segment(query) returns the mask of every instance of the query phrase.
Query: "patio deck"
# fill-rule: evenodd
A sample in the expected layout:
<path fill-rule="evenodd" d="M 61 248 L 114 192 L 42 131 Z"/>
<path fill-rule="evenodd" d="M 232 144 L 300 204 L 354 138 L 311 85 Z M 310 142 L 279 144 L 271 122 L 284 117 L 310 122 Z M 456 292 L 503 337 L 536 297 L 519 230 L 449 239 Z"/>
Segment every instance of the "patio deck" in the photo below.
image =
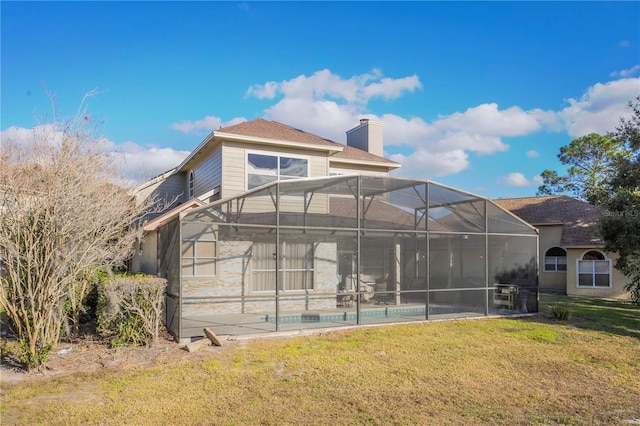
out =
<path fill-rule="evenodd" d="M 236 336 L 267 333 L 272 333 L 276 331 L 275 320 L 275 312 L 255 314 L 226 314 L 186 317 L 182 318 L 182 340 L 189 340 L 196 337 L 204 336 L 203 329 L 209 327 L 219 336 Z M 291 331 L 352 326 L 357 325 L 356 307 L 316 311 L 284 312 L 280 314 L 279 325 L 279 331 Z M 412 322 L 426 319 L 425 305 L 418 303 L 409 303 L 398 305 L 361 305 L 361 324 L 368 324 Z M 429 319 L 434 320 L 476 317 L 485 316 L 483 308 L 478 307 L 474 310 L 470 307 L 443 305 L 431 305 Z M 501 313 L 510 313 L 502 310 Z"/>

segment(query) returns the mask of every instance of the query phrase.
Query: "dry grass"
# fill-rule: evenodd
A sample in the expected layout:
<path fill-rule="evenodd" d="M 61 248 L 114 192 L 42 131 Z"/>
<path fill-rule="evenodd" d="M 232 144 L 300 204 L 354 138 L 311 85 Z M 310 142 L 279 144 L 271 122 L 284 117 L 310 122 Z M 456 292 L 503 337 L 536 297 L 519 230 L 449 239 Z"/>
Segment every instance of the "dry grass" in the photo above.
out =
<path fill-rule="evenodd" d="M 436 424 L 531 424 L 612 425 L 640 419 L 640 311 L 615 303 L 579 307 L 584 301 L 564 298 L 573 313 L 572 323 L 553 322 L 545 316 L 525 319 L 499 319 L 399 325 L 343 331 L 305 337 L 254 341 L 179 365 L 140 369 L 106 370 L 2 387 L 2 424 L 220 424 L 224 425 L 267 424 Z M 621 328 L 616 324 L 602 324 L 601 317 L 624 323 Z M 557 302 L 551 297 L 545 303 Z"/>

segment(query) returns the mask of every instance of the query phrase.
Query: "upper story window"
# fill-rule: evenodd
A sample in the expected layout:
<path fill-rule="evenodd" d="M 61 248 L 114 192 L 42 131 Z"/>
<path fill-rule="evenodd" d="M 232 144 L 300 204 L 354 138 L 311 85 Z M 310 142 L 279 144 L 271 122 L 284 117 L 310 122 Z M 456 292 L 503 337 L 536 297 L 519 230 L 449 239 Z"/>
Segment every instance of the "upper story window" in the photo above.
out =
<path fill-rule="evenodd" d="M 552 247 L 545 252 L 544 265 L 544 271 L 549 272 L 566 272 L 567 268 L 567 255 L 565 250 L 559 247 Z"/>
<path fill-rule="evenodd" d="M 579 261 L 578 259 L 578 287 L 611 287 L 611 261 L 607 259 L 601 252 L 593 250 L 585 253 Z"/>
<path fill-rule="evenodd" d="M 308 167 L 308 159 L 304 158 L 278 155 L 247 153 L 247 189 L 251 189 L 264 184 L 278 180 L 301 178 L 305 178 L 309 176 Z"/>
<path fill-rule="evenodd" d="M 188 194 L 189 198 L 193 198 L 194 196 L 194 188 L 195 184 L 194 173 L 193 171 L 190 171 L 189 175 L 188 184 Z"/>

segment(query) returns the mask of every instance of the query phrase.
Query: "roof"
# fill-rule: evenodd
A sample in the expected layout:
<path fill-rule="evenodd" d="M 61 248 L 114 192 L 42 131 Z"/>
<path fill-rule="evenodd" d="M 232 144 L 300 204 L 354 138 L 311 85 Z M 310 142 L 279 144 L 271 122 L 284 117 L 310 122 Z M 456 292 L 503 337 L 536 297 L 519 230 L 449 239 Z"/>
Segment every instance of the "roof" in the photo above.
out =
<path fill-rule="evenodd" d="M 218 132 L 247 136 L 281 140 L 293 142 L 313 144 L 316 145 L 324 145 L 330 147 L 335 147 L 336 143 L 330 140 L 302 130 L 294 128 L 278 122 L 259 118 L 253 120 L 230 126 L 218 129 Z"/>
<path fill-rule="evenodd" d="M 601 246 L 605 244 L 597 233 L 597 224 L 601 209 L 584 201 L 562 195 L 557 196 L 529 197 L 492 200 L 494 203 L 507 210 L 534 226 L 549 225 L 563 225 L 560 245 L 567 247 L 590 246 Z"/>
<path fill-rule="evenodd" d="M 399 167 L 399 163 L 387 159 L 356 148 L 339 143 L 305 131 L 274 121 L 259 118 L 253 120 L 222 128 L 215 132 L 246 136 L 279 140 L 326 147 L 338 151 L 330 159 L 339 159 L 361 161 L 384 163 L 385 166 L 394 167 Z"/>
<path fill-rule="evenodd" d="M 178 216 L 181 212 L 191 208 L 203 206 L 204 203 L 195 198 L 193 198 L 186 202 L 181 204 L 150 221 L 146 222 L 143 227 L 144 231 L 153 231 Z"/>

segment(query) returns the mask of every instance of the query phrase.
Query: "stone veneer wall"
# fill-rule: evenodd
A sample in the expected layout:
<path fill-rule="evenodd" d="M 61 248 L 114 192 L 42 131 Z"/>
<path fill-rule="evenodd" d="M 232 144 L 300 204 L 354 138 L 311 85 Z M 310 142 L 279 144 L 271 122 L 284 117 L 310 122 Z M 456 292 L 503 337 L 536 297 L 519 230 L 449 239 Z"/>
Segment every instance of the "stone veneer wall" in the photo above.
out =
<path fill-rule="evenodd" d="M 251 267 L 251 241 L 219 241 L 217 272 L 217 277 L 183 278 L 182 298 L 182 317 L 213 315 L 252 313 L 275 315 L 275 298 L 273 294 L 250 294 L 252 272 Z M 336 243 L 316 243 L 314 266 L 314 290 L 306 294 L 302 292 L 280 293 L 280 313 L 289 311 L 296 312 L 311 310 L 325 310 L 335 308 L 337 283 L 336 273 L 337 247 Z M 217 299 L 207 299 L 213 297 Z"/>

